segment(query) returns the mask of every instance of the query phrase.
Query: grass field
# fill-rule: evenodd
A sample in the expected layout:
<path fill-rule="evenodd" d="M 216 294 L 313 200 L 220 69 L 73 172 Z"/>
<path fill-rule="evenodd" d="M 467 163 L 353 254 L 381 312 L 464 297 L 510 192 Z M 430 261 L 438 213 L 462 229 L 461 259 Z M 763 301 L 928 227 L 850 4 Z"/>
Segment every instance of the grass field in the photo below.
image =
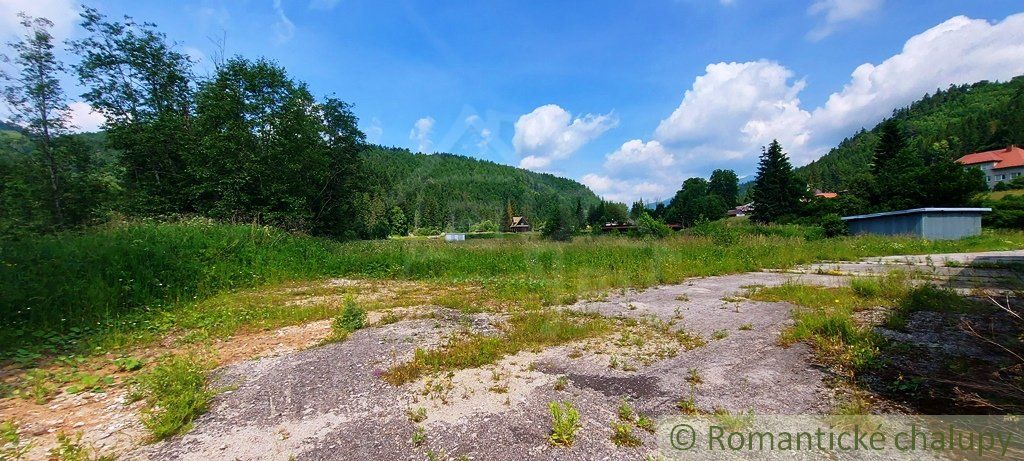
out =
<path fill-rule="evenodd" d="M 991 192 L 987 195 L 989 199 L 998 200 L 1008 196 L 1017 196 L 1024 195 L 1024 189 L 1016 189 L 1012 190 L 998 191 Z"/>
<path fill-rule="evenodd" d="M 279 286 L 294 281 L 343 277 L 377 280 L 413 280 L 453 287 L 475 287 L 475 297 L 453 299 L 450 304 L 472 310 L 480 299 L 496 300 L 515 309 L 566 303 L 604 290 L 679 282 L 685 278 L 775 268 L 828 259 L 850 260 L 866 256 L 1023 248 L 1023 232 L 996 232 L 955 242 L 934 242 L 904 238 L 858 237 L 822 239 L 814 230 L 795 226 L 712 226 L 660 240 L 644 240 L 615 236 L 581 237 L 570 243 L 549 242 L 532 237 L 475 240 L 453 244 L 434 239 L 340 242 L 295 235 L 264 227 L 193 222 L 167 224 L 137 222 L 112 225 L 81 232 L 5 242 L 0 247 L 0 358 L 90 350 L 113 336 L 139 332 L 144 339 L 177 327 L 202 324 L 219 317 L 237 327 L 253 321 L 275 326 L 335 316 L 341 305 L 305 311 L 298 309 L 270 310 L 262 297 L 243 302 L 254 288 Z M 234 327 L 220 330 L 224 335 L 235 331 Z"/>

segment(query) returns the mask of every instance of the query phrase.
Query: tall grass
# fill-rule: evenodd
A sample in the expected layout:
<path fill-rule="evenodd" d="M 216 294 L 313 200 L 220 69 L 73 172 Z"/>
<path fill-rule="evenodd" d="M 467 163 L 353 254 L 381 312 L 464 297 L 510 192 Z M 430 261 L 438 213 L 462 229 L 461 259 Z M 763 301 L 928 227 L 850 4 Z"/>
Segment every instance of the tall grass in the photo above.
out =
<path fill-rule="evenodd" d="M 452 244 L 437 240 L 409 239 L 342 243 L 324 239 L 293 235 L 266 227 L 198 222 L 172 223 L 135 222 L 105 226 L 86 231 L 0 242 L 0 358 L 30 344 L 50 349 L 75 349 L 77 339 L 94 335 L 99 331 L 150 328 L 142 320 L 232 290 L 321 277 L 350 277 L 438 281 L 450 284 L 472 283 L 485 287 L 488 295 L 520 304 L 545 305 L 571 301 L 579 294 L 605 289 L 679 282 L 685 278 L 790 266 L 825 259 L 856 259 L 864 256 L 1024 248 L 1024 232 L 991 233 L 955 242 L 934 242 L 905 238 L 857 237 L 821 240 L 795 226 L 720 228 L 731 237 L 678 234 L 662 240 L 639 240 L 613 236 L 584 237 L 567 244 L 527 238 L 489 239 Z"/>

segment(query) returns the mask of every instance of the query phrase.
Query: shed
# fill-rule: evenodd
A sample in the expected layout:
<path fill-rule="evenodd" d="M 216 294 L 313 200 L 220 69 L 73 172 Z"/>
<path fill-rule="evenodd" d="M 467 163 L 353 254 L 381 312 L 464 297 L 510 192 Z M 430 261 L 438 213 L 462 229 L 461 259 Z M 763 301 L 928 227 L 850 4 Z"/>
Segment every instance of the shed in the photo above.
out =
<path fill-rule="evenodd" d="M 528 232 L 531 230 L 531 226 L 525 217 L 521 216 L 513 216 L 509 224 L 509 230 L 512 232 Z"/>
<path fill-rule="evenodd" d="M 466 241 L 466 233 L 445 233 L 444 238 L 446 242 L 461 241 Z"/>
<path fill-rule="evenodd" d="M 909 235 L 934 240 L 951 240 L 981 234 L 981 213 L 989 212 L 992 208 L 918 208 L 888 212 L 843 217 L 842 219 L 847 223 L 852 234 Z"/>

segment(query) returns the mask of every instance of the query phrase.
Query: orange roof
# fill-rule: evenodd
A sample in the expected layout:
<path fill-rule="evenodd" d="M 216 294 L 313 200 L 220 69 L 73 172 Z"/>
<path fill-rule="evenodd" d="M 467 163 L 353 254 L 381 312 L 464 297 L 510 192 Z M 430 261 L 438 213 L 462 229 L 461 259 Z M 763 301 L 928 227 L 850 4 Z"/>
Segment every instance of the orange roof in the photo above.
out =
<path fill-rule="evenodd" d="M 1024 149 L 1016 146 L 1009 146 L 1008 148 L 969 154 L 964 156 L 957 160 L 960 163 L 966 165 L 972 165 L 984 163 L 997 162 L 993 169 L 998 169 L 1024 166 Z"/>
<path fill-rule="evenodd" d="M 829 199 L 837 198 L 838 194 L 834 192 L 819 192 L 814 194 L 817 198 L 818 197 Z"/>

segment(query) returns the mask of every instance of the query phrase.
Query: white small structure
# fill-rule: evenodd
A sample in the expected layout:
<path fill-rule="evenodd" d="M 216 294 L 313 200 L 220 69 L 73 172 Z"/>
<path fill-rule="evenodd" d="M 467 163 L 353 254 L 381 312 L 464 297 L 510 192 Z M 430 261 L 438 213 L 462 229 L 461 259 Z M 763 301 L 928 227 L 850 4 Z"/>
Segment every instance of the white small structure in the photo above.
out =
<path fill-rule="evenodd" d="M 444 236 L 445 241 L 447 242 L 466 241 L 466 233 L 445 233 Z"/>

